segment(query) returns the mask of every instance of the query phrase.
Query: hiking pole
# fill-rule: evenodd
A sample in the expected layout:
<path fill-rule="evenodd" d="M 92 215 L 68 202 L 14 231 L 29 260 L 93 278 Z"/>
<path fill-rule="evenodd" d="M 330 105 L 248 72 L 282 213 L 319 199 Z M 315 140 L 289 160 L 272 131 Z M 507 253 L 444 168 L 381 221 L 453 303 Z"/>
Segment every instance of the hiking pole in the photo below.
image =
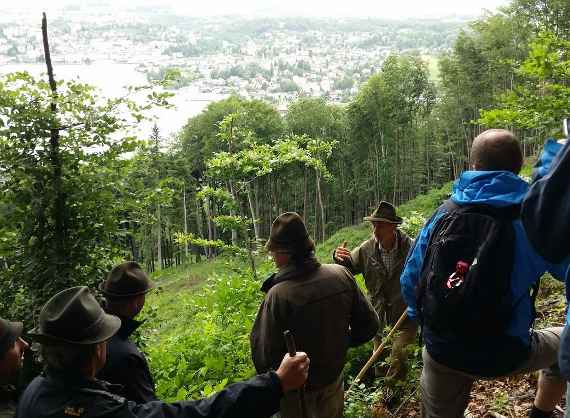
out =
<path fill-rule="evenodd" d="M 293 335 L 289 330 L 284 331 L 284 336 L 288 352 L 291 358 L 296 355 L 296 347 Z M 305 390 L 304 385 L 298 389 L 299 399 L 299 407 L 301 414 L 301 418 L 308 418 L 307 411 L 307 407 L 305 395 Z"/>
<path fill-rule="evenodd" d="M 384 349 L 386 343 L 400 326 L 407 317 L 407 308 L 402 314 L 396 323 L 386 337 L 382 343 L 378 348 L 372 355 L 352 383 L 347 392 L 347 393 L 351 390 L 354 385 L 360 381 L 368 370 L 377 359 L 381 353 Z"/>

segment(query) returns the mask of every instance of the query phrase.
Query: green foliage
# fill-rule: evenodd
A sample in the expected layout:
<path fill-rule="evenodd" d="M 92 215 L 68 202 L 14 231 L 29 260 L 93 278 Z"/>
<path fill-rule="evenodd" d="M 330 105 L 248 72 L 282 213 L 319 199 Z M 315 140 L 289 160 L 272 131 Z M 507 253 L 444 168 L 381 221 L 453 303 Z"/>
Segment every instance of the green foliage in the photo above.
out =
<path fill-rule="evenodd" d="M 167 401 L 183 399 L 194 399 L 208 395 L 223 388 L 225 384 L 244 379 L 252 375 L 254 371 L 251 362 L 248 337 L 261 296 L 258 283 L 243 273 L 231 273 L 223 276 L 210 276 L 200 293 L 192 297 L 185 297 L 177 300 L 177 311 L 185 317 L 186 324 L 191 324 L 153 347 L 149 347 L 149 358 L 155 379 L 158 397 Z"/>
<path fill-rule="evenodd" d="M 148 81 L 158 83 L 166 88 L 175 90 L 191 85 L 193 81 L 197 79 L 200 76 L 191 68 L 186 68 L 182 69 L 177 67 L 166 66 L 162 66 L 155 70 L 148 70 L 146 74 Z"/>
<path fill-rule="evenodd" d="M 514 126 L 529 129 L 538 129 L 548 135 L 555 134 L 560 134 L 560 122 L 562 118 L 567 116 L 570 97 L 570 41 L 559 38 L 549 32 L 541 32 L 536 39 L 531 42 L 529 55 L 518 69 L 518 73 L 525 81 L 518 88 L 503 95 L 501 107 L 482 112 L 480 122 L 487 126 Z"/>
<path fill-rule="evenodd" d="M 197 237 L 190 233 L 174 232 L 174 240 L 180 245 L 190 244 L 202 248 L 207 248 L 214 249 L 235 255 L 243 255 L 247 254 L 245 250 L 238 246 L 230 245 L 226 244 L 223 240 L 209 240 Z M 234 223 L 235 225 L 235 221 L 232 218 L 232 227 Z M 228 225 L 227 228 L 231 229 L 231 225 Z M 242 222 L 240 219 L 240 225 Z M 215 219 L 219 219 L 219 217 Z"/>
<path fill-rule="evenodd" d="M 57 82 L 57 94 L 53 94 L 48 83 L 21 71 L 0 78 L 0 205 L 2 210 L 0 229 L 4 260 L 1 279 L 0 310 L 1 315 L 29 320 L 48 298 L 63 288 L 80 284 L 94 285 L 107 272 L 115 257 L 120 257 L 123 252 L 120 246 L 122 235 L 117 220 L 121 209 L 114 198 L 123 191 L 122 174 L 127 163 L 121 158 L 123 154 L 135 150 L 136 140 L 129 132 L 144 116 L 145 111 L 153 107 L 166 105 L 168 95 L 158 93 L 144 86 L 131 88 L 132 94 L 145 95 L 146 101 L 139 104 L 127 97 L 116 99 L 101 99 L 93 87 L 75 81 Z"/>
<path fill-rule="evenodd" d="M 409 216 L 405 217 L 403 222 L 400 228 L 409 236 L 416 237 L 420 231 L 423 227 L 427 219 L 418 212 L 412 211 Z"/>

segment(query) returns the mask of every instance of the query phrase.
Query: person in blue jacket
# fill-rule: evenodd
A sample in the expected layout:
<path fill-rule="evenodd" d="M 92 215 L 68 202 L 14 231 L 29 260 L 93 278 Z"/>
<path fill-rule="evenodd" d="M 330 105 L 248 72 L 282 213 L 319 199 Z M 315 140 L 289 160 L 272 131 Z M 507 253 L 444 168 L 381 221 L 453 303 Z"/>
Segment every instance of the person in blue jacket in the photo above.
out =
<path fill-rule="evenodd" d="M 548 139 L 545 144 L 543 151 L 533 173 L 533 183 L 523 202 L 521 214 L 522 221 L 530 240 L 536 249 L 543 257 L 552 262 L 559 262 L 569 258 L 570 252 L 570 146 L 567 140 L 560 140 Z M 559 356 L 559 366 L 563 376 L 570 382 L 570 310 L 566 319 L 566 326 L 562 335 Z M 566 298 L 570 301 L 570 286 L 566 283 Z M 565 418 L 570 418 L 570 407 L 567 406 Z M 570 386 L 569 384 L 565 399 L 570 399 Z M 566 276 L 568 281 L 570 271 L 567 271 Z"/>
<path fill-rule="evenodd" d="M 424 325 L 423 334 L 425 345 L 423 352 L 423 367 L 421 380 L 423 418 L 462 418 L 469 401 L 470 391 L 475 380 L 483 378 L 489 379 L 509 375 L 541 370 L 536 397 L 529 416 L 535 418 L 551 416 L 565 389 L 565 382 L 556 366 L 562 328 L 556 327 L 532 331 L 534 313 L 529 289 L 548 271 L 558 278 L 564 278 L 567 266 L 549 263 L 533 249 L 520 220 L 512 221 L 515 232 L 515 251 L 511 282 L 511 295 L 513 315 L 504 337 L 491 341 L 482 341 L 478 344 L 465 343 L 459 338 L 439 335 Z M 472 170 L 463 172 L 454 184 L 451 199 L 456 205 L 477 204 L 504 207 L 521 204 L 529 188 L 528 184 L 518 176 L 523 162 L 520 144 L 510 131 L 491 128 L 474 139 L 471 150 L 470 163 Z M 447 209 L 443 204 L 434 214 L 421 231 L 409 256 L 400 279 L 403 295 L 408 307 L 408 316 L 416 319 L 416 291 L 428 243 L 434 227 Z"/>

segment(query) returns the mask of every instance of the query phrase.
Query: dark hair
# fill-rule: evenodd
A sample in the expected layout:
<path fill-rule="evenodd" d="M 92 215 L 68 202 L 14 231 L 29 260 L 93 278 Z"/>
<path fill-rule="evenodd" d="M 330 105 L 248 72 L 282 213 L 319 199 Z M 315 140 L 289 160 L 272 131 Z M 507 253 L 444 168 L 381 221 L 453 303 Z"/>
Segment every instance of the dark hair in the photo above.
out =
<path fill-rule="evenodd" d="M 86 366 L 91 359 L 95 356 L 96 350 L 98 344 L 84 345 L 78 345 L 62 343 L 63 344 L 42 344 L 40 353 L 45 365 L 55 370 L 66 371 L 64 370 L 77 369 Z"/>
<path fill-rule="evenodd" d="M 484 171 L 504 170 L 517 174 L 520 172 L 523 162 L 523 156 L 520 144 L 512 132 L 502 129 L 490 129 L 482 133 L 474 139 L 471 149 L 470 162 L 474 169 Z"/>

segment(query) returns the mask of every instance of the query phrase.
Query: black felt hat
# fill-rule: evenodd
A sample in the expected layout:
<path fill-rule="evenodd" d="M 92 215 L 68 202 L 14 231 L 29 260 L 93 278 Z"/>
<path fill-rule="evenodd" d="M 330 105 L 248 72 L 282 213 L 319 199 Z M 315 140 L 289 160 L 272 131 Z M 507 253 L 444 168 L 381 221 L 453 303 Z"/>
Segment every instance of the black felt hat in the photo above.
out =
<path fill-rule="evenodd" d="M 118 317 L 105 313 L 102 308 L 88 288 L 84 286 L 67 288 L 53 296 L 42 308 L 39 318 L 39 326 L 29 334 L 41 343 L 55 343 L 62 342 L 71 344 L 84 345 L 95 344 L 106 340 L 113 336 L 120 328 L 121 322 Z"/>
<path fill-rule="evenodd" d="M 155 287 L 154 283 L 150 280 L 146 272 L 141 268 L 139 264 L 133 261 L 129 261 L 115 266 L 111 271 L 104 282 L 99 285 L 99 289 L 105 296 L 119 298 L 136 296 L 147 293 Z"/>
<path fill-rule="evenodd" d="M 270 233 L 269 239 L 266 245 L 267 251 L 280 251 L 293 253 L 310 251 L 314 250 L 315 246 L 307 231 L 305 224 L 301 216 L 294 212 L 286 212 L 277 217 L 273 222 Z"/>
<path fill-rule="evenodd" d="M 377 222 L 384 222 L 396 224 L 401 224 L 403 220 L 402 218 L 396 215 L 396 210 L 394 206 L 390 203 L 385 201 L 381 201 L 378 207 L 373 212 L 370 216 L 363 217 L 364 221 Z"/>
<path fill-rule="evenodd" d="M 22 322 L 14 322 L 10 321 L 0 318 L 0 358 L 12 347 L 17 338 L 21 336 L 23 331 L 23 326 Z"/>

